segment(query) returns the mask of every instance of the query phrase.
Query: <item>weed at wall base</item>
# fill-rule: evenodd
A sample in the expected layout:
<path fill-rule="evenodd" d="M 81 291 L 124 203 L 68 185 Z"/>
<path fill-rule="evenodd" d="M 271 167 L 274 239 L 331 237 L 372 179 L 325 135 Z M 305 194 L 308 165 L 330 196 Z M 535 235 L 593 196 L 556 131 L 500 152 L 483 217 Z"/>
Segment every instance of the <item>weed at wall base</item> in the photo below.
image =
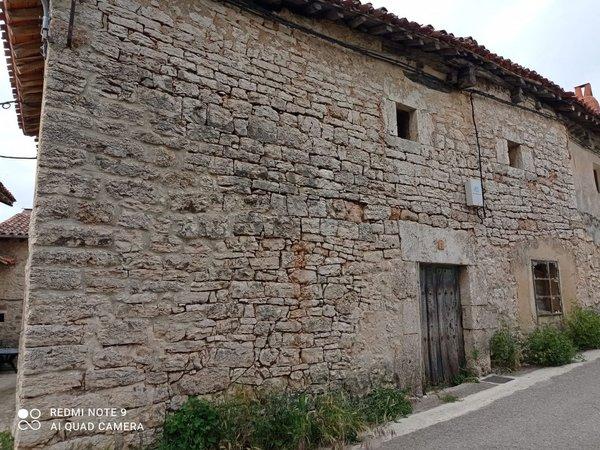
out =
<path fill-rule="evenodd" d="M 576 308 L 573 312 L 566 317 L 565 321 L 567 333 L 577 347 L 582 350 L 595 349 L 600 348 L 600 313 L 591 309 Z"/>
<path fill-rule="evenodd" d="M 412 412 L 412 407 L 403 391 L 395 389 L 380 388 L 363 397 L 352 396 L 342 391 L 328 393 L 320 395 L 240 392 L 211 401 L 192 397 L 177 411 L 167 417 L 159 449 L 164 450 L 196 449 L 203 450 L 223 448 L 230 449 L 296 450 L 301 449 L 305 450 L 328 446 L 339 446 L 358 441 L 360 433 L 373 426 L 405 416 Z"/>
<path fill-rule="evenodd" d="M 506 328 L 502 328 L 494 333 L 490 341 L 490 353 L 492 366 L 502 372 L 512 372 L 520 367 L 522 359 L 522 343 L 516 333 Z"/>
<path fill-rule="evenodd" d="M 0 450 L 12 450 L 13 448 L 13 439 L 10 433 L 8 432 L 0 432 Z"/>

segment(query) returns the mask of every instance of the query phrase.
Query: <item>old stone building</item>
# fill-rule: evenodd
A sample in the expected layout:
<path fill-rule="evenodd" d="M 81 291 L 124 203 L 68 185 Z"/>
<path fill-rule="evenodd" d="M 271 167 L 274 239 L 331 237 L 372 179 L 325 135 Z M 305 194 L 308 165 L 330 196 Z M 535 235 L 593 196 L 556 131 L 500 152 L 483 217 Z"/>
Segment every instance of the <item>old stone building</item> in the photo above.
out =
<path fill-rule="evenodd" d="M 26 209 L 0 224 L 0 348 L 11 348 L 18 347 L 22 323 L 22 309 L 25 280 L 25 269 L 28 253 L 28 233 L 30 210 Z"/>
<path fill-rule="evenodd" d="M 350 0 L 183 1 L 109 0 L 74 2 L 52 1 L 48 30 L 43 30 L 46 57 L 24 56 L 22 42 L 38 46 L 39 36 L 18 34 L 24 22 L 44 28 L 35 14 L 18 13 L 20 1 L 3 2 L 16 93 L 29 99 L 18 113 L 24 133 L 40 136 L 39 155 L 18 382 L 18 407 L 42 410 L 41 429 L 15 432 L 18 447 L 76 448 L 145 445 L 153 440 L 167 410 L 178 407 L 189 395 L 217 393 L 237 384 L 317 391 L 339 386 L 362 390 L 374 383 L 389 382 L 421 392 L 428 383 L 446 379 L 466 364 L 484 371 L 489 368 L 488 338 L 502 322 L 525 327 L 559 319 L 576 304 L 597 305 L 600 282 L 599 109 L 541 76 L 489 52 L 472 39 L 455 38 Z M 52 428 L 49 408 L 126 407 L 128 420 L 144 423 L 144 431 L 118 433 L 96 430 L 67 433 Z"/>

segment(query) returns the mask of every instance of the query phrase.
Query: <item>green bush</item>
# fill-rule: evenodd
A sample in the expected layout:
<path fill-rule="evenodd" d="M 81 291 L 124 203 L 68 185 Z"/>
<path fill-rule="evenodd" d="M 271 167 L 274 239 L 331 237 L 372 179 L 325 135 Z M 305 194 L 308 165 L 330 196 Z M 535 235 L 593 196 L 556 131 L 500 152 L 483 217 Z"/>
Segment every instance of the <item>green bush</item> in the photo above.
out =
<path fill-rule="evenodd" d="M 12 450 L 13 448 L 13 439 L 10 433 L 6 431 L 4 432 L 0 432 L 0 450 Z"/>
<path fill-rule="evenodd" d="M 575 346 L 567 333 L 553 326 L 546 325 L 538 328 L 528 335 L 525 344 L 525 355 L 528 363 L 544 366 L 558 366 L 571 363 L 576 355 L 577 351 Z"/>
<path fill-rule="evenodd" d="M 517 336 L 507 328 L 503 328 L 496 331 L 490 341 L 490 351 L 492 366 L 505 371 L 513 371 L 519 368 L 522 356 L 521 343 Z"/>
<path fill-rule="evenodd" d="M 190 449 L 199 450 L 217 449 L 222 436 L 219 411 L 216 406 L 204 399 L 190 398 L 176 413 L 168 416 L 165 422 L 163 432 L 163 438 L 159 446 L 160 450 L 186 450 Z"/>
<path fill-rule="evenodd" d="M 164 427 L 163 438 L 159 445 L 160 450 L 199 449 L 244 449 L 281 450 L 311 449 L 326 446 L 337 446 L 358 441 L 360 433 L 370 425 L 377 425 L 389 420 L 395 420 L 410 413 L 412 408 L 405 394 L 401 390 L 380 388 L 363 397 L 354 397 L 342 391 L 318 395 L 238 392 L 213 401 L 192 398 L 178 411 L 168 416 Z"/>
<path fill-rule="evenodd" d="M 590 309 L 577 308 L 572 313 L 568 315 L 565 321 L 567 332 L 569 336 L 577 347 L 582 350 L 593 349 L 600 348 L 600 313 Z"/>

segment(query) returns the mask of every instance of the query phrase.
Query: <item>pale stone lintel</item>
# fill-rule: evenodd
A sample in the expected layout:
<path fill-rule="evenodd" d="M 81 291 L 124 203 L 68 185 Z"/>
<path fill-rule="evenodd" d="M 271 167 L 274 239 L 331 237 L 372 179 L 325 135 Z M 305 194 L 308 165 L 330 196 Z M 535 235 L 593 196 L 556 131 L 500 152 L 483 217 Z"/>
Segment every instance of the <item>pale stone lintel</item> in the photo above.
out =
<path fill-rule="evenodd" d="M 401 222 L 399 226 L 402 256 L 404 260 L 417 262 L 462 265 L 473 265 L 475 260 L 473 249 L 474 248 L 470 234 L 466 231 L 437 228 L 426 225 L 413 222 Z"/>

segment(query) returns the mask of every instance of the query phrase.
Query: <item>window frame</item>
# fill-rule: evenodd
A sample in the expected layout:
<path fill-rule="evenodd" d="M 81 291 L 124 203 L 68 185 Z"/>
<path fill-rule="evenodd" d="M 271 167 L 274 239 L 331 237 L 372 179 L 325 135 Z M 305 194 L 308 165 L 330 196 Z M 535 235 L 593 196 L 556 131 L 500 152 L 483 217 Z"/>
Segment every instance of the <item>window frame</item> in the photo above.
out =
<path fill-rule="evenodd" d="M 521 143 L 507 139 L 507 149 L 508 165 L 513 168 L 524 170 L 524 159 L 522 145 Z"/>
<path fill-rule="evenodd" d="M 417 142 L 418 140 L 416 125 L 416 109 L 415 109 L 396 101 L 394 102 L 395 110 L 394 116 L 396 136 L 401 139 Z M 400 116 L 403 116 L 407 119 L 402 121 L 407 126 L 400 127 Z M 407 133 L 404 135 L 404 130 Z"/>
<path fill-rule="evenodd" d="M 556 317 L 564 315 L 564 309 L 562 291 L 562 287 L 560 277 L 560 267 L 558 261 L 554 260 L 545 260 L 538 259 L 534 260 L 531 260 L 531 270 L 533 289 L 533 293 L 536 312 L 538 318 L 543 317 Z M 538 298 L 549 298 L 552 312 L 542 311 L 538 306 Z M 548 295 L 538 294 L 536 287 L 536 281 L 546 281 L 548 284 Z M 546 269 L 547 277 L 536 278 L 535 267 L 540 264 L 546 264 Z M 550 264 L 554 264 L 556 267 L 556 278 L 551 277 Z M 553 293 L 551 281 L 555 281 L 558 289 L 558 294 Z M 556 311 L 555 304 L 556 298 L 558 298 L 558 305 L 560 308 L 560 312 L 553 312 Z"/>

